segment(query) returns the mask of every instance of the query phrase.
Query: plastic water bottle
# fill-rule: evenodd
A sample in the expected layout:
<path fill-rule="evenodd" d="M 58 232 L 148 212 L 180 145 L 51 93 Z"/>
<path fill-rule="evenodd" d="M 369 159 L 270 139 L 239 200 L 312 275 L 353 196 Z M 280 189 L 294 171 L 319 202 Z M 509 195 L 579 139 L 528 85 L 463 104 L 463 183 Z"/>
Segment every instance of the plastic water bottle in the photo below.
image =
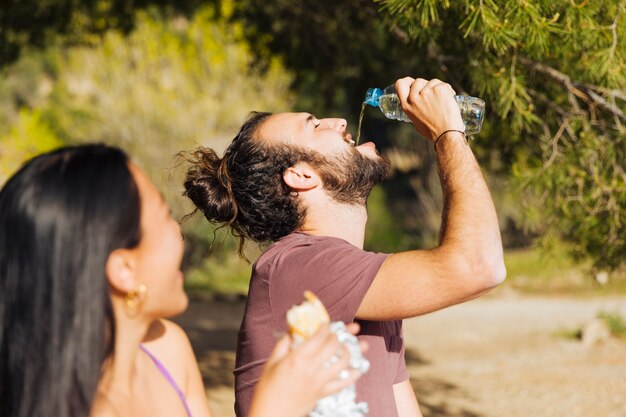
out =
<path fill-rule="evenodd" d="M 396 92 L 394 84 L 383 89 L 377 88 L 368 88 L 364 103 L 365 104 L 379 108 L 387 118 L 407 122 L 412 122 L 402 110 L 400 100 Z M 467 136 L 476 134 L 480 131 L 484 117 L 485 103 L 482 99 L 476 97 L 457 95 L 455 97 L 461 112 L 461 116 L 465 126 L 465 132 Z"/>

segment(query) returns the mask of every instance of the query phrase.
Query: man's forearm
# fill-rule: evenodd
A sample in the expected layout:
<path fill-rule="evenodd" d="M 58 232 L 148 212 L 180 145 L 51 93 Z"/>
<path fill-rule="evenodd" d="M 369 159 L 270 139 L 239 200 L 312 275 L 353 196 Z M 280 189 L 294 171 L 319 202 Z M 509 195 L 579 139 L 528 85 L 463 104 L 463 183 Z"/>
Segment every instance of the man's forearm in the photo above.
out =
<path fill-rule="evenodd" d="M 496 280 L 501 281 L 505 273 L 503 262 L 502 247 L 497 216 L 492 199 L 478 164 L 464 136 L 457 132 L 450 132 L 443 135 L 436 144 L 436 149 L 444 198 L 444 206 L 439 248 L 457 253 L 467 261 L 472 273 L 478 272 L 492 274 Z"/>

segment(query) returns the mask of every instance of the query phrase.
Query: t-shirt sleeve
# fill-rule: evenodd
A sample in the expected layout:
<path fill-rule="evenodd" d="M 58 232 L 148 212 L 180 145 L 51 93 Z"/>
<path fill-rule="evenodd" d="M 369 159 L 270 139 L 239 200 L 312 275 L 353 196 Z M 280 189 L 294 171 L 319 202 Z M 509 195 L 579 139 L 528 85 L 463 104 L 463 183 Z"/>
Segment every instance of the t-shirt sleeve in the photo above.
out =
<path fill-rule="evenodd" d="M 274 259 L 269 287 L 270 299 L 276 322 L 282 330 L 286 330 L 285 312 L 291 307 L 302 302 L 304 290 L 309 290 L 316 294 L 327 308 L 332 321 L 340 320 L 347 323 L 354 321 L 355 315 L 364 297 L 382 264 L 388 255 L 384 254 L 364 251 L 342 239 L 326 237 L 322 238 L 308 237 L 286 250 Z"/>
<path fill-rule="evenodd" d="M 402 322 L 398 321 L 400 329 L 399 335 L 398 336 L 401 347 L 399 352 L 396 353 L 398 361 L 397 362 L 398 364 L 393 382 L 395 384 L 403 382 L 409 379 L 408 371 L 406 367 L 405 354 L 406 345 L 404 337 L 404 332 L 402 326 Z"/>

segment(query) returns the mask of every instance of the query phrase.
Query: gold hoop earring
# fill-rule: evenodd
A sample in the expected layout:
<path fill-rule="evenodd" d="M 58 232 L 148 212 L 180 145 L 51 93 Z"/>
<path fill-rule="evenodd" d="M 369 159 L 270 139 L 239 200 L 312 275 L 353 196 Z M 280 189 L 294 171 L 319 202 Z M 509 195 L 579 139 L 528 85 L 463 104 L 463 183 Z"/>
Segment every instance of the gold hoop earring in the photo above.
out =
<path fill-rule="evenodd" d="M 145 296 L 147 289 L 144 284 L 139 284 L 136 288 L 131 290 L 127 292 L 124 299 L 125 303 L 126 309 L 130 317 L 134 317 L 139 311 L 145 300 Z"/>

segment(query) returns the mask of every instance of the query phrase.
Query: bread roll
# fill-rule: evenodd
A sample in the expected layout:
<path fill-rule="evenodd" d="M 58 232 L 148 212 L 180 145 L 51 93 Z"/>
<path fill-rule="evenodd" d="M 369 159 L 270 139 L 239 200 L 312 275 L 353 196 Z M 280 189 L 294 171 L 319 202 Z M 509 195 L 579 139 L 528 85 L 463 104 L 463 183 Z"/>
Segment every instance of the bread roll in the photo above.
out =
<path fill-rule="evenodd" d="M 330 323 L 330 318 L 322 302 L 310 291 L 305 291 L 304 296 L 306 300 L 301 304 L 293 307 L 287 311 L 287 321 L 290 333 L 305 340 L 311 337 L 318 330 L 321 325 Z"/>

